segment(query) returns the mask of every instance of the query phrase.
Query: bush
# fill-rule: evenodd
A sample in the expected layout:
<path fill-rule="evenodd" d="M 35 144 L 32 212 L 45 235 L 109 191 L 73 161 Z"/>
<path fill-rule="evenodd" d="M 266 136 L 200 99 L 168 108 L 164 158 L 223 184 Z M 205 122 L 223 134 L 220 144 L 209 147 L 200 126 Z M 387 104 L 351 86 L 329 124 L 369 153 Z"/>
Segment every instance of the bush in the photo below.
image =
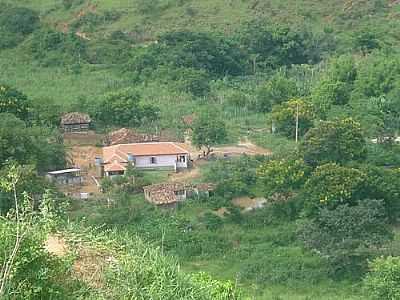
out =
<path fill-rule="evenodd" d="M 205 227 L 210 230 L 216 230 L 222 227 L 223 225 L 222 219 L 220 217 L 215 214 L 210 212 L 206 212 L 201 218 L 201 222 L 204 223 Z"/>
<path fill-rule="evenodd" d="M 39 25 L 39 17 L 38 13 L 32 10 L 27 8 L 17 7 L 13 8 L 13 7 L 9 8 L 5 7 L 7 8 L 0 13 L 0 28 L 3 28 L 4 31 L 9 31 L 15 34 L 19 34 L 26 35 L 32 33 Z"/>
<path fill-rule="evenodd" d="M 296 134 L 296 130 L 297 110 L 298 108 L 298 113 L 299 127 L 298 136 L 300 137 L 304 135 L 313 125 L 314 115 L 313 108 L 312 104 L 304 100 L 300 99 L 292 99 L 279 105 L 275 105 L 272 110 L 272 115 L 273 125 L 275 129 L 276 133 L 281 134 L 289 138 L 294 138 Z"/>
<path fill-rule="evenodd" d="M 317 251 L 330 262 L 332 276 L 342 278 L 346 274 L 357 277 L 365 271 L 367 259 L 376 255 L 381 251 L 384 244 L 394 238 L 393 234 L 387 222 L 387 216 L 385 210 L 383 200 L 373 200 L 365 199 L 360 201 L 357 206 L 341 205 L 334 210 L 330 210 L 326 208 L 320 210 L 317 216 L 312 220 L 307 220 L 300 226 L 299 237 L 309 249 Z"/>
<path fill-rule="evenodd" d="M 400 299 L 400 257 L 384 257 L 378 258 L 369 263 L 369 272 L 364 280 L 364 287 L 367 293 L 367 295 L 377 300 L 389 300 Z"/>
<path fill-rule="evenodd" d="M 367 156 L 367 152 L 366 143 L 364 138 L 362 129 L 360 124 L 351 118 L 344 119 L 336 119 L 332 121 L 321 121 L 316 127 L 311 129 L 306 135 L 302 143 L 300 148 L 304 156 L 304 160 L 311 165 L 315 166 L 330 162 L 346 164 L 351 161 L 363 161 Z"/>
<path fill-rule="evenodd" d="M 249 258 L 244 259 L 244 264 L 239 275 L 241 280 L 251 280 L 261 285 L 280 284 L 289 284 L 299 283 L 316 284 L 326 278 L 328 269 L 326 263 L 318 257 L 304 252 L 298 247 L 286 247 L 271 245 L 267 256 L 264 251 L 253 251 Z"/>

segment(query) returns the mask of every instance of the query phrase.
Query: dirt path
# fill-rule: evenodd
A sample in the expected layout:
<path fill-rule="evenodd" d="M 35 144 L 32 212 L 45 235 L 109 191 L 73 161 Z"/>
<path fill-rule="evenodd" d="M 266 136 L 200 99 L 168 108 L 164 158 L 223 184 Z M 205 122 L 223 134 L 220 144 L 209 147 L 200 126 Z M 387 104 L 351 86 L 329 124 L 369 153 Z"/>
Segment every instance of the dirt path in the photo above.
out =
<path fill-rule="evenodd" d="M 237 207 L 241 208 L 245 211 L 249 211 L 257 209 L 264 207 L 267 202 L 267 199 L 260 197 L 260 198 L 240 197 L 232 200 L 233 205 L 237 206 Z"/>
<path fill-rule="evenodd" d="M 94 176 L 96 176 L 95 159 L 97 157 L 102 157 L 102 151 L 100 147 L 92 146 L 72 146 L 68 152 L 71 162 L 72 166 L 79 167 L 81 170 L 81 174 L 83 178 L 83 184 L 79 186 L 70 186 L 64 187 L 65 191 L 73 194 L 78 193 L 84 193 L 97 194 L 100 192 L 98 187 L 96 183 L 93 179 Z"/>
<path fill-rule="evenodd" d="M 194 166 L 194 167 L 188 170 L 183 171 L 176 173 L 170 175 L 168 181 L 171 182 L 182 182 L 191 181 L 200 177 L 201 176 L 200 171 L 198 168 L 199 167 Z"/>
<path fill-rule="evenodd" d="M 213 151 L 214 155 L 221 156 L 227 155 L 228 156 L 235 156 L 244 154 L 251 155 L 271 155 L 272 153 L 270 150 L 256 145 L 249 140 L 247 136 L 240 139 L 236 145 L 222 146 L 213 147 Z M 191 154 L 192 158 L 196 160 L 202 153 L 202 151 L 193 146 L 189 138 L 187 138 L 182 146 L 186 148 Z"/>

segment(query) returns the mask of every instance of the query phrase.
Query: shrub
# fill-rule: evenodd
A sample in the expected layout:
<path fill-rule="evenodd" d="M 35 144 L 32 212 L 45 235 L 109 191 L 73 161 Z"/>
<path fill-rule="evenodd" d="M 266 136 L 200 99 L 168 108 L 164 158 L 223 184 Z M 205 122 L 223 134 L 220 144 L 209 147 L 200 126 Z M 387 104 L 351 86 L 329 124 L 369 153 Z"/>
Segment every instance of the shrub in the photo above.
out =
<path fill-rule="evenodd" d="M 384 244 L 393 238 L 393 234 L 387 222 L 387 217 L 382 200 L 373 200 L 365 199 L 360 201 L 358 205 L 350 207 L 349 205 L 341 205 L 332 210 L 326 208 L 320 209 L 317 216 L 312 220 L 305 221 L 300 228 L 299 236 L 308 248 L 317 251 L 328 260 L 331 266 L 331 271 L 334 276 L 342 277 L 345 273 L 354 276 L 360 276 L 366 268 L 366 259 L 376 255 L 380 252 Z"/>
<path fill-rule="evenodd" d="M 2 28 L 6 31 L 9 31 L 13 33 L 18 33 L 24 35 L 32 33 L 39 25 L 39 18 L 38 13 L 30 9 L 21 7 L 9 8 L 6 7 L 6 9 L 0 13 L 0 28 Z"/>
<path fill-rule="evenodd" d="M 366 173 L 354 168 L 343 167 L 336 164 L 326 164 L 316 168 L 307 181 L 304 187 L 303 193 L 305 194 L 306 202 L 306 210 L 310 213 L 314 213 L 318 207 L 325 207 L 329 209 L 334 209 L 338 206 L 344 204 L 354 205 L 363 195 L 365 185 L 364 184 L 367 179 Z"/>
<path fill-rule="evenodd" d="M 400 299 L 400 257 L 390 257 L 382 257 L 374 259 L 369 265 L 369 271 L 364 280 L 364 287 L 368 295 L 377 300 L 389 300 Z"/>
<path fill-rule="evenodd" d="M 218 216 L 215 214 L 210 212 L 206 212 L 201 218 L 201 220 L 204 224 L 207 229 L 212 230 L 216 230 L 222 227 L 223 225 L 222 219 Z"/>
<path fill-rule="evenodd" d="M 304 100 L 300 99 L 292 99 L 279 105 L 275 105 L 272 110 L 272 114 L 273 126 L 275 128 L 276 132 L 290 138 L 294 138 L 296 134 L 296 130 L 297 110 L 298 110 L 299 129 L 298 133 L 299 137 L 303 136 L 312 126 L 314 117 L 313 108 L 312 104 Z"/>
<path fill-rule="evenodd" d="M 306 135 L 301 145 L 301 150 L 304 156 L 305 161 L 311 165 L 315 166 L 330 162 L 340 163 L 344 164 L 350 161 L 363 161 L 367 155 L 366 143 L 363 134 L 360 123 L 357 122 L 350 118 L 344 119 L 337 119 L 333 121 L 321 121 L 316 127 L 311 129 Z"/>

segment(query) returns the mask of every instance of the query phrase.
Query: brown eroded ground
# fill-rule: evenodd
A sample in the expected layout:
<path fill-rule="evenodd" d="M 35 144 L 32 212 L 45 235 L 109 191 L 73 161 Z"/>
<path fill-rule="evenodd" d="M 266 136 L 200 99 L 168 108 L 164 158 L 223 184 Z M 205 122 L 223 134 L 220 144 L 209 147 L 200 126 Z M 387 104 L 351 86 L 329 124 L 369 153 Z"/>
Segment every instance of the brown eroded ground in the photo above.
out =
<path fill-rule="evenodd" d="M 57 235 L 49 235 L 48 238 L 45 243 L 45 249 L 50 253 L 58 257 L 62 257 L 66 255 L 68 252 L 68 247 L 64 239 Z"/>
<path fill-rule="evenodd" d="M 273 153 L 269 150 L 256 145 L 250 141 L 247 137 L 242 137 L 236 145 L 218 146 L 211 148 L 213 149 L 212 154 L 219 156 L 223 156 L 225 155 L 232 156 L 236 156 L 244 154 L 251 155 L 270 155 Z M 192 158 L 196 160 L 199 156 L 201 156 L 203 151 L 198 149 L 192 145 L 191 141 L 187 138 L 184 144 L 178 144 L 180 145 L 191 153 Z"/>
<path fill-rule="evenodd" d="M 103 250 L 95 248 L 94 246 L 87 245 L 82 242 L 80 242 L 75 245 L 74 250 L 76 257 L 73 266 L 74 276 L 82 280 L 90 286 L 96 288 L 100 288 L 104 286 L 104 272 L 105 268 L 116 261 L 116 259 L 108 253 Z M 49 253 L 61 258 L 67 255 L 71 252 L 71 247 L 68 246 L 64 238 L 58 235 L 49 235 L 45 243 L 45 248 Z"/>
<path fill-rule="evenodd" d="M 233 198 L 232 202 L 234 205 L 245 210 L 251 210 L 263 207 L 266 203 L 268 201 L 264 198 L 257 198 L 243 197 Z"/>

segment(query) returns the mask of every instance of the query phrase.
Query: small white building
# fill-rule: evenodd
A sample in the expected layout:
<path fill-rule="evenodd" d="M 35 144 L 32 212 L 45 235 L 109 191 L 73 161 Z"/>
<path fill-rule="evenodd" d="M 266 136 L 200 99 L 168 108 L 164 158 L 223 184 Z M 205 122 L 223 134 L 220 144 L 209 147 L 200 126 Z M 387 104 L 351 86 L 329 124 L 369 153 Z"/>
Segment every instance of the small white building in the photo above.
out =
<path fill-rule="evenodd" d="M 123 144 L 115 145 L 103 148 L 103 159 L 101 164 L 104 169 L 104 175 L 106 176 L 123 175 L 129 165 L 142 169 L 171 169 L 175 170 L 188 168 L 190 157 L 190 153 L 185 149 L 175 143 L 169 142 L 152 142 L 150 143 L 141 143 Z"/>
<path fill-rule="evenodd" d="M 46 176 L 48 180 L 54 183 L 62 185 L 77 185 L 82 184 L 83 180 L 81 174 L 81 169 L 79 168 L 69 168 L 71 169 L 60 170 L 49 172 L 48 172 Z"/>

